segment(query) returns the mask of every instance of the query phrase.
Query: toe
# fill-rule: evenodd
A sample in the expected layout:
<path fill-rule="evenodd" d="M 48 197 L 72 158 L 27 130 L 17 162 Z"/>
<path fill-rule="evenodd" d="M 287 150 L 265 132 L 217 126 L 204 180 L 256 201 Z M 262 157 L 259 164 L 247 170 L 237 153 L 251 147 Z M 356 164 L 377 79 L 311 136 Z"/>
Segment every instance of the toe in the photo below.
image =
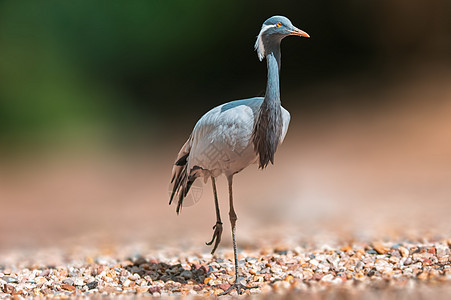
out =
<path fill-rule="evenodd" d="M 216 241 L 214 247 L 211 252 L 211 254 L 215 254 L 214 253 L 216 250 L 221 240 L 221 236 L 219 236 L 221 235 L 217 236 Z"/>

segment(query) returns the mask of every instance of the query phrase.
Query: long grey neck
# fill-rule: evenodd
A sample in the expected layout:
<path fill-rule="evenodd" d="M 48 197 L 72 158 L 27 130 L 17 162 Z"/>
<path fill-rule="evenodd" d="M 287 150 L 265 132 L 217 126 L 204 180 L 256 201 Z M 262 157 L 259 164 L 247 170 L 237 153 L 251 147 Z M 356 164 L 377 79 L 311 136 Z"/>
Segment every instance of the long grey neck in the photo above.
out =
<path fill-rule="evenodd" d="M 279 81 L 280 59 L 280 49 L 276 48 L 276 51 L 271 52 L 266 56 L 267 62 L 268 74 L 266 92 L 264 102 L 269 105 L 274 104 L 280 105 L 280 96 Z"/>
<path fill-rule="evenodd" d="M 280 59 L 280 47 L 278 43 L 268 51 L 266 56 L 268 71 L 268 78 L 266 92 L 263 102 L 260 108 L 259 114 L 255 122 L 252 137 L 255 151 L 259 157 L 259 167 L 263 169 L 267 166 L 269 162 L 274 163 L 274 155 L 279 144 L 282 133 L 282 128 L 283 124 L 280 98 L 279 81 Z"/>

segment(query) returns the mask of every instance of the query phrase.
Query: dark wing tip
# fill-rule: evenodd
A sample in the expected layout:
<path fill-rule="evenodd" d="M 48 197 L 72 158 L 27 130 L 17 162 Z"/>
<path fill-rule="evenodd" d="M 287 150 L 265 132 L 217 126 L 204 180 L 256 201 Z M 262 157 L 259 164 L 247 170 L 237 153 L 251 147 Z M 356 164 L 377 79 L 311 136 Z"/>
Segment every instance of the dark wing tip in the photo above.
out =
<path fill-rule="evenodd" d="M 186 165 L 188 156 L 189 156 L 189 153 L 186 153 L 186 154 L 179 158 L 175 163 L 175 165 L 180 166 Z"/>

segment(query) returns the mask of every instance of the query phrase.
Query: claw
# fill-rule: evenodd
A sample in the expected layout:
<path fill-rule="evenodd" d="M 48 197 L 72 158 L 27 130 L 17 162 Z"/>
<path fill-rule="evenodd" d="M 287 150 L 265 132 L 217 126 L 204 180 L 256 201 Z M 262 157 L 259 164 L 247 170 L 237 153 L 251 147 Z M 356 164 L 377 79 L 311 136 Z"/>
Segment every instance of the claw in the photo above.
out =
<path fill-rule="evenodd" d="M 240 295 L 242 291 L 240 290 L 244 289 L 243 290 L 255 288 L 259 287 L 257 286 L 246 286 L 242 284 L 238 283 L 235 282 L 235 283 L 231 285 L 228 289 L 218 295 L 220 296 L 229 294 L 231 291 L 236 290 L 237 290 L 238 295 Z"/>
<path fill-rule="evenodd" d="M 206 242 L 206 245 L 211 245 L 215 239 L 216 237 L 216 229 L 215 231 L 216 225 L 215 225 L 211 228 L 215 230 L 213 234 L 212 240 L 210 242 Z"/>
<path fill-rule="evenodd" d="M 213 227 L 214 231 L 212 239 L 210 242 L 206 242 L 206 245 L 212 245 L 214 241 L 215 242 L 214 246 L 211 252 L 211 254 L 214 254 L 221 240 L 222 230 L 223 232 L 222 223 L 223 222 L 217 222 Z"/>

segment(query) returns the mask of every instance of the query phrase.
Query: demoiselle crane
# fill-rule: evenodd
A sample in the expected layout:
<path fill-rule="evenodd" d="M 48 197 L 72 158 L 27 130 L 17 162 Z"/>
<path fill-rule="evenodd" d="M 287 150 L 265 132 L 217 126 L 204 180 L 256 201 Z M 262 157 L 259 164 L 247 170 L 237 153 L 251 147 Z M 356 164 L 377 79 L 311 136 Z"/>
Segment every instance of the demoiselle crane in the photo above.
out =
<path fill-rule="evenodd" d="M 278 146 L 283 141 L 287 131 L 290 119 L 290 113 L 281 106 L 279 86 L 280 56 L 280 44 L 282 39 L 291 35 L 303 37 L 310 37 L 307 33 L 295 27 L 288 18 L 281 16 L 273 16 L 264 22 L 256 40 L 255 49 L 260 60 L 266 57 L 268 71 L 266 92 L 265 97 L 259 97 L 229 102 L 215 107 L 202 116 L 196 124 L 191 135 L 181 149 L 173 166 L 171 183 L 173 184 L 169 205 L 176 195 L 178 200 L 176 210 L 178 214 L 181 210 L 184 199 L 194 181 L 200 177 L 204 177 L 205 183 L 210 177 L 212 184 L 217 218 L 212 239 L 206 245 L 213 245 L 212 255 L 220 243 L 223 230 L 216 188 L 215 178 L 223 173 L 228 180 L 229 196 L 229 217 L 231 225 L 234 253 L 235 273 L 235 282 L 222 294 L 226 294 L 235 288 L 239 294 L 242 289 L 250 288 L 239 283 L 236 239 L 235 234 L 237 217 L 234 209 L 232 187 L 233 176 L 251 164 L 258 163 L 260 168 L 265 169 L 270 162 L 274 164 L 274 155 Z"/>

